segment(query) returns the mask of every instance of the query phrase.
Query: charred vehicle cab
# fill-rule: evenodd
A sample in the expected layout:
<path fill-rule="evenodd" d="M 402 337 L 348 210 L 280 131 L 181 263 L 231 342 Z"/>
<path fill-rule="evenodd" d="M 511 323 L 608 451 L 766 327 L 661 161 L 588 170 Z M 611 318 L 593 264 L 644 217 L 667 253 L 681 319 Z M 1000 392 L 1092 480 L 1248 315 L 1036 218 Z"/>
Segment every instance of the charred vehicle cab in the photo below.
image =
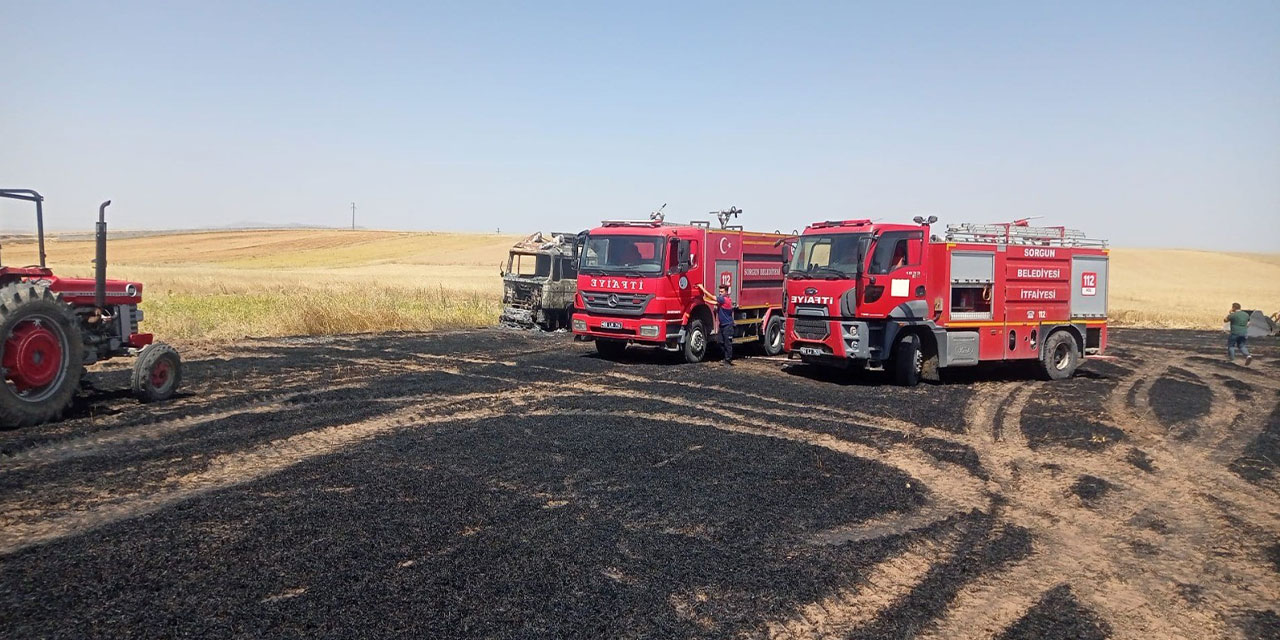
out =
<path fill-rule="evenodd" d="M 888 368 L 898 383 L 911 385 L 923 378 L 937 378 L 940 369 L 996 361 L 1037 361 L 1044 377 L 1068 378 L 1083 357 L 1104 352 L 1106 340 L 1108 250 L 1104 241 L 1088 239 L 1079 231 L 1058 227 L 1030 227 L 1025 220 L 991 225 L 967 224 L 949 225 L 945 239 L 931 235 L 931 225 L 937 218 L 916 218 L 916 224 L 876 224 L 866 219 L 812 223 L 795 242 L 786 282 L 786 346 L 789 356 L 810 362 L 846 367 Z"/>
<path fill-rule="evenodd" d="M 580 233 L 552 233 L 546 236 L 540 232 L 529 236 L 514 245 L 500 270 L 504 283 L 504 303 L 501 322 L 520 327 L 538 327 L 550 331 L 568 327 L 573 312 L 577 280 L 576 262 Z"/>
<path fill-rule="evenodd" d="M 780 304 L 783 288 L 782 235 L 742 231 L 741 227 L 727 225 L 728 218 L 741 210 L 720 211 L 721 228 L 713 229 L 708 222 L 673 224 L 664 222 L 660 213 L 639 221 L 614 220 L 588 232 L 580 254 L 576 311 L 573 320 L 573 332 L 579 339 L 594 340 L 601 355 L 619 357 L 629 344 L 648 345 L 681 352 L 688 362 L 702 361 L 717 327 L 715 315 L 705 301 L 698 285 L 714 292 L 720 284 L 728 284 L 734 305 L 735 343 L 759 341 L 768 354 L 781 354 L 783 325 Z"/>

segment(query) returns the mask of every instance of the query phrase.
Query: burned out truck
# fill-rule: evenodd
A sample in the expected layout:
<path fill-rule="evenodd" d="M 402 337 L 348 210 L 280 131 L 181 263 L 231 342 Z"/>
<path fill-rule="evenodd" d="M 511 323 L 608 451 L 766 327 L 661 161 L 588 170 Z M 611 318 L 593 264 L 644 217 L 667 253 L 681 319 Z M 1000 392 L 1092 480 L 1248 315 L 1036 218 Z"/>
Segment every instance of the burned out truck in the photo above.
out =
<path fill-rule="evenodd" d="M 508 325 L 526 328 L 537 326 L 548 332 L 568 327 L 573 313 L 577 281 L 575 262 L 581 239 L 577 233 L 555 232 L 548 234 L 537 232 L 523 239 L 511 248 L 507 261 L 502 265 L 501 272 L 504 284 L 504 296 L 501 322 Z"/>

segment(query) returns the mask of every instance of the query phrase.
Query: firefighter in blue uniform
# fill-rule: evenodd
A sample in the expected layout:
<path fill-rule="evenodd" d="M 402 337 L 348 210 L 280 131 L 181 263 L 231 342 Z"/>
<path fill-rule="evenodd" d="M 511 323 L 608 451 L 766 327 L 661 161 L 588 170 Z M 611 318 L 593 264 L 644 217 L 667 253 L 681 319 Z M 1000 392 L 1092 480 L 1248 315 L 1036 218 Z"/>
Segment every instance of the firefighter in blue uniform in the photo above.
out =
<path fill-rule="evenodd" d="M 717 320 L 719 327 L 719 334 L 724 357 L 723 364 L 733 366 L 732 360 L 734 329 L 733 302 L 730 296 L 730 288 L 728 284 L 721 284 L 719 288 L 719 295 L 713 296 L 703 285 L 697 284 L 698 289 L 704 294 L 704 300 L 709 303 L 714 303 L 717 311 Z"/>

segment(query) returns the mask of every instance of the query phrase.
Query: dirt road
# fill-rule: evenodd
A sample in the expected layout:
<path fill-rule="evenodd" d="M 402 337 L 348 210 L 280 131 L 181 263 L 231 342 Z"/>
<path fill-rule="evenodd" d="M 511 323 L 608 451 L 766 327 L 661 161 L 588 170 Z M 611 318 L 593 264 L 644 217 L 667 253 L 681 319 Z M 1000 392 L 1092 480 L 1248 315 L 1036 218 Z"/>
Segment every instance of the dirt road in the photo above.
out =
<path fill-rule="evenodd" d="M 1274 342 L 1255 345 L 1263 356 L 1250 368 L 1223 363 L 1216 333 L 1115 331 L 1113 362 L 1090 362 L 1069 382 L 1041 383 L 1004 369 L 911 389 L 755 358 L 734 367 L 677 365 L 651 352 L 612 364 L 564 336 L 497 331 L 254 341 L 232 348 L 186 345 L 188 393 L 173 402 L 144 408 L 127 396 L 124 369 L 105 369 L 68 421 L 0 436 L 0 637 L 378 637 L 553 638 L 1242 638 L 1280 635 L 1280 351 Z"/>

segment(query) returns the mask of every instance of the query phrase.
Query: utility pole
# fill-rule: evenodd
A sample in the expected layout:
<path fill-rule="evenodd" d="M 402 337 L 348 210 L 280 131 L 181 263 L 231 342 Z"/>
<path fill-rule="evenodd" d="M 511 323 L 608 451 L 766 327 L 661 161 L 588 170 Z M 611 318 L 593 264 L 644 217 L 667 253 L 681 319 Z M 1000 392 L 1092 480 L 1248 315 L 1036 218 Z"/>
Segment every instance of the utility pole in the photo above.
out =
<path fill-rule="evenodd" d="M 351 227 L 354 232 L 356 227 L 355 222 L 356 208 L 356 204 L 353 202 L 351 202 L 351 206 L 352 218 Z"/>

